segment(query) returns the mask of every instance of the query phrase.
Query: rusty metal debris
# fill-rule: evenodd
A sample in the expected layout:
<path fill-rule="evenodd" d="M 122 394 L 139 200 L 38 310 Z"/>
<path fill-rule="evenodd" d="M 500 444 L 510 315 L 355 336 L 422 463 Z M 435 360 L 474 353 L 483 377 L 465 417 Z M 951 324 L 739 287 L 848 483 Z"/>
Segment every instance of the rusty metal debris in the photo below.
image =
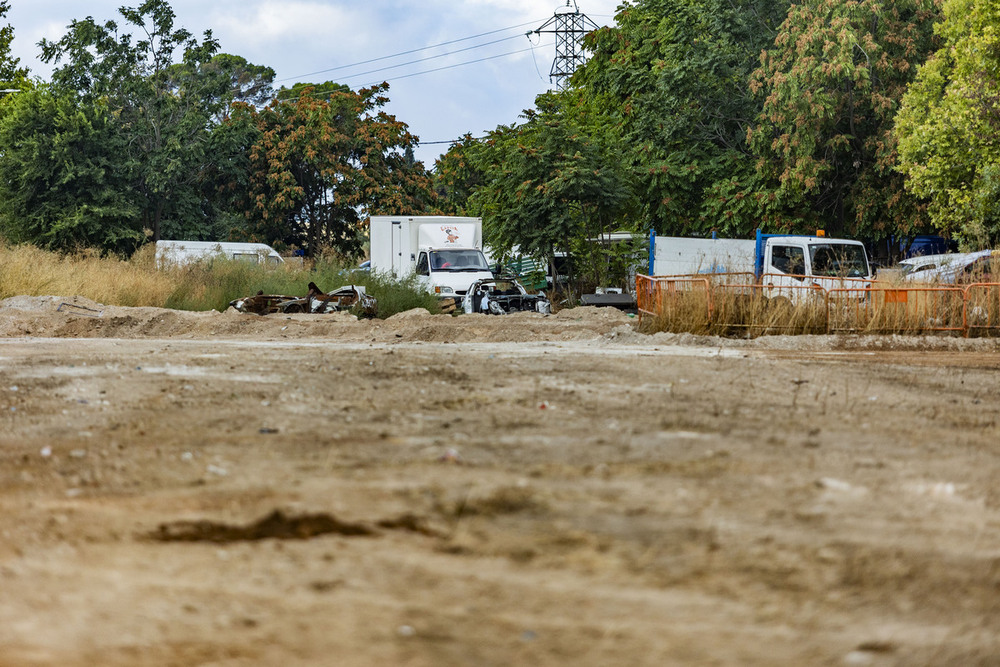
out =
<path fill-rule="evenodd" d="M 364 316 L 373 317 L 377 311 L 377 300 L 366 293 L 365 286 L 347 285 L 325 293 L 314 283 L 310 281 L 306 297 L 283 295 L 266 295 L 260 292 L 256 295 L 231 301 L 229 305 L 240 312 L 264 315 L 275 313 L 302 313 L 321 314 L 356 309 Z"/>
<path fill-rule="evenodd" d="M 103 314 L 103 310 L 99 310 L 65 302 L 63 302 L 56 308 L 57 312 L 65 312 L 82 316 L 100 318 Z"/>

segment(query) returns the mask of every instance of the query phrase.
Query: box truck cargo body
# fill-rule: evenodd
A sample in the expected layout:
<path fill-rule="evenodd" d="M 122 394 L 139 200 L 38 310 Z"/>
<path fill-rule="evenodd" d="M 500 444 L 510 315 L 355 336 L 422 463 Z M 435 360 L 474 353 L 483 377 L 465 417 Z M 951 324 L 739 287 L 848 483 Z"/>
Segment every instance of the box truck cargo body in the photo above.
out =
<path fill-rule="evenodd" d="M 482 251 L 482 218 L 446 216 L 371 216 L 369 229 L 370 239 L 371 271 L 403 278 L 414 273 L 419 282 L 429 291 L 443 298 L 464 295 L 475 281 L 494 277 Z"/>

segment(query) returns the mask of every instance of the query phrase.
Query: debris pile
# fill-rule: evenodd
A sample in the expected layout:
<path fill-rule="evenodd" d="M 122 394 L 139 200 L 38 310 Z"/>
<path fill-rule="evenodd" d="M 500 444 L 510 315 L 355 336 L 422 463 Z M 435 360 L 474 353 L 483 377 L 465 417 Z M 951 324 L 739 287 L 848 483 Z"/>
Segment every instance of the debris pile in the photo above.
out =
<path fill-rule="evenodd" d="M 320 314 L 357 309 L 363 316 L 372 317 L 377 313 L 377 299 L 367 294 L 365 286 L 353 285 L 343 286 L 325 294 L 314 282 L 309 282 L 307 296 L 302 297 L 283 295 L 266 295 L 259 291 L 257 295 L 233 300 L 229 305 L 240 312 L 262 315 L 277 313 L 303 313 Z"/>

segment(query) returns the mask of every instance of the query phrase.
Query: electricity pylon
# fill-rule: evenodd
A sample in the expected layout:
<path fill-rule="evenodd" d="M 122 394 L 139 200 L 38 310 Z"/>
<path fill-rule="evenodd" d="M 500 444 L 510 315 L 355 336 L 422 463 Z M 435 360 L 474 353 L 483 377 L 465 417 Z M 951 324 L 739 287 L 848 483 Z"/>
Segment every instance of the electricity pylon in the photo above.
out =
<path fill-rule="evenodd" d="M 579 10 L 575 0 L 567 0 L 565 7 L 557 8 L 553 16 L 537 29 L 527 32 L 528 36 L 535 34 L 551 33 L 555 35 L 556 54 L 550 72 L 550 82 L 554 83 L 558 89 L 562 90 L 578 66 L 586 62 L 586 57 L 581 40 L 586 33 L 598 28 L 596 24 Z"/>

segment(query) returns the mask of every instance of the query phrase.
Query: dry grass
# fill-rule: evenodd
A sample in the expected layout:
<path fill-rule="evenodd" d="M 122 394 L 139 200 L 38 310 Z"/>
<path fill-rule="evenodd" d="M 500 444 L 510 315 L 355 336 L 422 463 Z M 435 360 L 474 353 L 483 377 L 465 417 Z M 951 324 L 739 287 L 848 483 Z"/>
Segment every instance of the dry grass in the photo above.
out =
<path fill-rule="evenodd" d="M 656 315 L 644 319 L 644 328 L 649 331 L 753 337 L 768 334 L 850 333 L 871 334 L 950 334 L 993 335 L 1000 333 L 1000 286 L 981 285 L 972 287 L 889 282 L 875 283 L 870 290 L 862 288 L 825 291 L 801 290 L 794 300 L 780 296 L 769 298 L 759 286 L 729 284 L 713 278 L 708 290 L 698 287 L 670 292 L 663 289 Z"/>
<path fill-rule="evenodd" d="M 87 251 L 71 255 L 61 255 L 27 245 L 14 247 L 0 245 L 0 299 L 18 295 L 38 296 L 49 295 L 80 295 L 104 304 L 126 306 L 162 305 L 176 288 L 176 283 L 170 274 L 156 271 L 153 265 L 152 247 L 145 248 L 128 261 L 110 257 L 102 257 Z"/>
<path fill-rule="evenodd" d="M 365 285 L 379 303 L 378 317 L 383 318 L 411 308 L 422 307 L 436 313 L 439 309 L 437 299 L 419 288 L 413 280 L 393 281 L 369 274 L 349 271 L 337 260 L 321 259 L 307 267 L 286 264 L 278 268 L 235 261 L 211 260 L 184 266 L 156 268 L 155 246 L 149 243 L 128 260 L 100 256 L 95 250 L 66 255 L 43 250 L 33 246 L 0 246 L 0 299 L 18 295 L 33 296 L 81 296 L 106 305 L 163 307 L 184 310 L 225 310 L 231 300 L 261 292 L 305 296 L 309 282 L 314 282 L 326 291 L 351 283 Z"/>

